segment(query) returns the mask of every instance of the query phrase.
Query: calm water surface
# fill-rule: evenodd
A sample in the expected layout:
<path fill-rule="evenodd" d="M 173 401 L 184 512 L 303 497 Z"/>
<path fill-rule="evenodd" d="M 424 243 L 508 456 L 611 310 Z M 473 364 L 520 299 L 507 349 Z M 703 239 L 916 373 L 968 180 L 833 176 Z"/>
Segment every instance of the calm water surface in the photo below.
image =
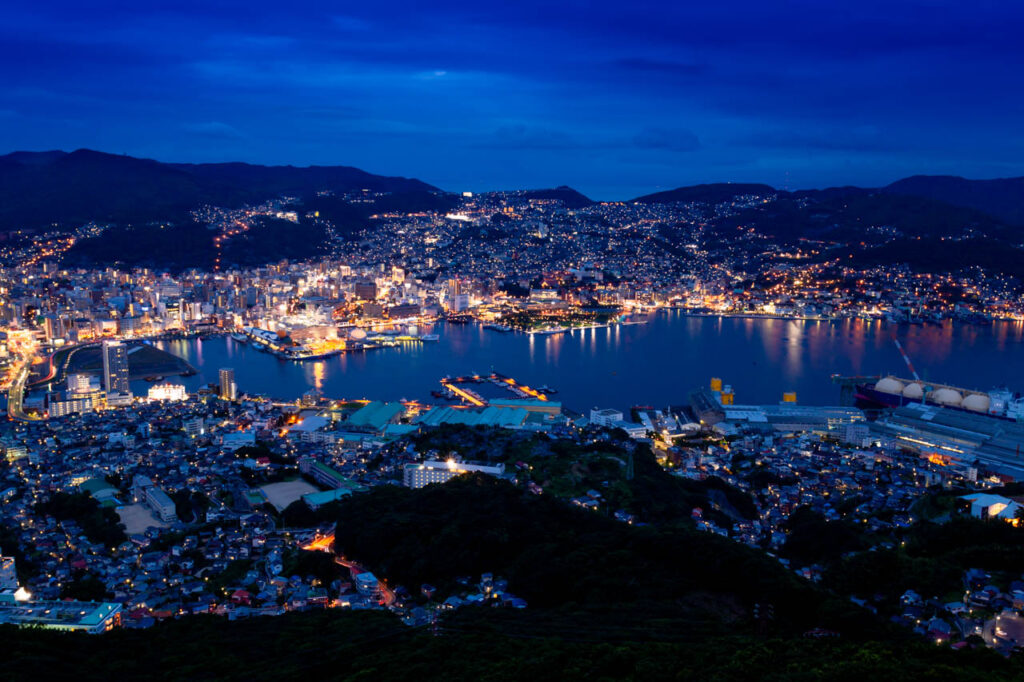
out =
<path fill-rule="evenodd" d="M 345 354 L 322 361 L 301 363 L 283 361 L 226 337 L 181 341 L 159 341 L 159 347 L 184 357 L 200 371 L 196 377 L 170 379 L 193 389 L 216 380 L 219 367 L 234 367 L 239 390 L 292 400 L 317 387 L 329 398 L 429 399 L 442 377 L 496 371 L 538 388 L 545 384 L 560 391 L 553 399 L 581 412 L 593 406 L 627 408 L 635 404 L 667 405 L 685 402 L 688 392 L 717 376 L 733 386 L 738 403 L 778 403 L 784 391 L 797 391 L 799 402 L 807 404 L 838 404 L 838 390 L 829 379 L 832 374 L 909 374 L 890 337 L 895 330 L 922 378 L 986 390 L 1002 384 L 1024 392 L 1024 324 L 1001 323 L 985 326 L 894 326 L 879 322 L 858 321 L 824 322 L 687 316 L 678 312 L 662 312 L 652 315 L 648 324 L 578 331 L 556 336 L 534 336 L 485 330 L 478 325 L 435 325 L 440 342 Z M 133 382 L 136 393 L 145 394 L 149 383 Z"/>

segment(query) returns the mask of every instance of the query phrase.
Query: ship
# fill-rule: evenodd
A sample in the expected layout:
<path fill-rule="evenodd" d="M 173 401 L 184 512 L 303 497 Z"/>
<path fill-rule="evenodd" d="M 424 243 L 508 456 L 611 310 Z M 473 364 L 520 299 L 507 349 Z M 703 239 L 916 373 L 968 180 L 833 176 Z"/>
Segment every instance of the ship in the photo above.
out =
<path fill-rule="evenodd" d="M 243 344 L 247 343 L 248 339 L 244 334 L 238 333 L 233 333 L 229 335 L 233 340 L 239 343 L 243 343 Z"/>
<path fill-rule="evenodd" d="M 1024 421 L 1024 397 L 1005 388 L 999 388 L 984 392 L 915 379 L 905 379 L 894 376 L 884 376 L 873 382 L 869 380 L 856 383 L 854 397 L 864 406 L 879 408 L 894 408 L 916 403 L 930 404 L 949 409 L 984 415 L 1014 421 Z"/>

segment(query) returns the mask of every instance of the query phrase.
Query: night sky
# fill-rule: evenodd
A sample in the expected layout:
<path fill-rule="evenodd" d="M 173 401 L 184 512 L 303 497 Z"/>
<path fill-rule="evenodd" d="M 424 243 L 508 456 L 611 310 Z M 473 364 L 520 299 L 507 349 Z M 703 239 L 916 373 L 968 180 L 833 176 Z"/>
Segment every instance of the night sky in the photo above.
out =
<path fill-rule="evenodd" d="M 389 2 L 135 2 L 5 3 L 0 20 L 0 151 L 89 148 L 162 160 L 354 165 L 375 173 L 412 176 L 456 191 L 571 185 L 598 199 L 617 199 L 687 184 L 715 181 L 758 181 L 792 189 L 847 184 L 875 186 L 915 173 L 954 174 L 977 178 L 1024 175 L 1024 2 L 862 0 L 654 2 Z"/>

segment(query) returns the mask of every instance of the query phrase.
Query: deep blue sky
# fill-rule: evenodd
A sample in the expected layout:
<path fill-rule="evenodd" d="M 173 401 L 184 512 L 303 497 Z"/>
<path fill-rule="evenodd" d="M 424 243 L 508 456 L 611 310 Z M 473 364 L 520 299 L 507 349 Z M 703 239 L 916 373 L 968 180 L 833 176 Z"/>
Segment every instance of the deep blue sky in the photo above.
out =
<path fill-rule="evenodd" d="M 89 148 L 167 160 L 354 165 L 378 173 L 414 176 L 452 191 L 572 185 L 597 198 L 626 198 L 640 193 L 706 181 L 759 181 L 790 188 L 846 184 L 879 185 L 913 173 L 948 173 L 976 177 L 1024 175 L 1024 2 L 976 0 L 757 0 L 567 2 L 528 0 L 509 2 L 227 2 L 99 2 L 5 4 L 0 13 L 0 151 Z"/>

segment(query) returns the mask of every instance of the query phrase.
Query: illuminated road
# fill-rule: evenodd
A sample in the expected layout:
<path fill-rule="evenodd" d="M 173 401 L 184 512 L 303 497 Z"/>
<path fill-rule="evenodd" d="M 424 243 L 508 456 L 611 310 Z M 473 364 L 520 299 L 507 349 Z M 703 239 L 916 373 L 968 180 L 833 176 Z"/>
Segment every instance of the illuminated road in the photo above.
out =
<path fill-rule="evenodd" d="M 335 537 L 333 532 L 315 538 L 310 542 L 302 546 L 303 550 L 333 552 L 333 545 Z M 391 606 L 394 602 L 396 598 L 393 590 L 386 585 L 385 581 L 378 577 L 378 581 L 382 599 L 382 603 L 387 606 Z M 335 558 L 336 563 L 348 569 L 353 576 L 366 571 L 363 567 L 356 562 L 348 560 L 337 555 Z"/>
<path fill-rule="evenodd" d="M 23 401 L 25 389 L 25 385 L 30 372 L 30 362 L 25 362 L 17 374 L 8 392 L 8 414 L 11 419 L 19 421 L 39 421 L 40 417 L 26 415 L 23 409 Z"/>
<path fill-rule="evenodd" d="M 301 547 L 302 549 L 310 551 L 318 551 L 331 552 L 334 540 L 334 533 L 329 533 L 329 534 L 318 536 L 312 541 Z"/>
<path fill-rule="evenodd" d="M 30 383 L 34 387 L 53 382 L 59 383 L 64 381 L 67 375 L 67 371 L 73 357 L 78 351 L 91 346 L 96 346 L 100 344 L 93 342 L 88 342 L 66 347 L 67 352 L 59 368 L 55 365 L 54 360 L 56 353 L 50 355 L 48 359 L 49 368 L 48 375 Z"/>

